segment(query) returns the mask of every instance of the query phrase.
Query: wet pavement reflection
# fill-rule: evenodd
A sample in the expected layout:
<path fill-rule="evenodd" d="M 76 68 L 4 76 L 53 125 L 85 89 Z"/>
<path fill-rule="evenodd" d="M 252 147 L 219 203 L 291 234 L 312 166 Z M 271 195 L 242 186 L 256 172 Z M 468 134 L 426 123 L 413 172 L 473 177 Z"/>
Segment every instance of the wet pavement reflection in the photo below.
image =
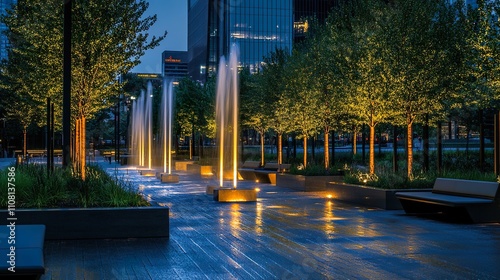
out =
<path fill-rule="evenodd" d="M 238 187 L 245 188 L 259 187 L 258 201 L 251 203 L 217 203 L 204 190 L 214 179 L 180 172 L 180 182 L 175 184 L 163 184 L 153 178 L 140 176 L 133 171 L 114 166 L 107 170 L 117 177 L 130 183 L 157 204 L 170 207 L 170 239 L 148 239 L 46 241 L 46 261 L 47 273 L 42 279 L 83 279 L 460 279 L 497 279 L 500 275 L 500 224 L 460 224 L 404 215 L 402 210 L 382 210 L 343 203 L 327 197 L 323 192 L 305 193 L 270 185 L 251 182 L 241 182 Z"/>

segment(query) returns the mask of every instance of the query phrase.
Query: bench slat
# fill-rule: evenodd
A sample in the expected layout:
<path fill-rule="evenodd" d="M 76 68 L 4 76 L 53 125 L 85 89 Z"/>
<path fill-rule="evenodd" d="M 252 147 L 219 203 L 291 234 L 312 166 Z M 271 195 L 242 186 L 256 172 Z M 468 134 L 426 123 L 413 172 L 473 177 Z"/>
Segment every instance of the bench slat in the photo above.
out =
<path fill-rule="evenodd" d="M 434 185 L 433 190 L 434 193 L 452 194 L 473 197 L 487 198 L 494 199 L 496 195 L 498 188 L 498 183 L 494 182 L 481 181 L 469 180 L 465 180 L 446 178 L 437 178 Z"/>
<path fill-rule="evenodd" d="M 460 196 L 452 195 L 441 194 L 430 192 L 397 192 L 395 195 L 400 199 L 404 199 L 416 201 L 420 202 L 431 203 L 455 207 L 460 206 L 464 206 L 474 204 L 489 204 L 494 203 L 492 199 L 477 198 Z"/>

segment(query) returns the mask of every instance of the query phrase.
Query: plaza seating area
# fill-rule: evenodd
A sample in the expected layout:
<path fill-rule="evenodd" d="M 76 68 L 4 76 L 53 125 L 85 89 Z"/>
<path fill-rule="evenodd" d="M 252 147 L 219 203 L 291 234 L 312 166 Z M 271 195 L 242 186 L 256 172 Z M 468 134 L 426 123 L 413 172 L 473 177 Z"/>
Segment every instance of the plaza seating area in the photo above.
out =
<path fill-rule="evenodd" d="M 432 192 L 402 192 L 396 193 L 406 213 L 413 214 L 443 214 L 454 218 L 477 223 L 494 222 L 500 222 L 500 214 L 499 183 L 495 182 L 490 182 L 444 178 L 437 178 L 433 187 Z"/>
<path fill-rule="evenodd" d="M 180 183 L 163 184 L 153 177 L 142 177 L 133 168 L 107 162 L 102 159 L 98 162 L 112 175 L 126 180 L 135 186 L 141 185 L 141 192 L 157 205 L 170 207 L 170 238 L 79 239 L 75 240 L 44 240 L 43 255 L 45 273 L 40 280 L 57 279 L 496 279 L 500 273 L 498 248 L 500 248 L 500 223 L 466 223 L 404 214 L 404 210 L 385 210 L 340 202 L 327 196 L 325 192 L 302 192 L 253 181 L 240 181 L 239 188 L 260 188 L 257 202 L 243 203 L 218 203 L 205 192 L 207 185 L 212 184 L 215 178 L 180 171 Z"/>

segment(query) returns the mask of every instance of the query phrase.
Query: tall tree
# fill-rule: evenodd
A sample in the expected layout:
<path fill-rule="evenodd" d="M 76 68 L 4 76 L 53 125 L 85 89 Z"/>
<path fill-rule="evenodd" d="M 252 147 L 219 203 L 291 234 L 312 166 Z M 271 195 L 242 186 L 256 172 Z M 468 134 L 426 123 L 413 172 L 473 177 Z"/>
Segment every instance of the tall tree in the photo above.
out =
<path fill-rule="evenodd" d="M 313 69 L 309 62 L 311 61 L 309 53 L 305 52 L 294 51 L 287 68 L 287 82 L 286 95 L 280 99 L 283 112 L 287 117 L 286 122 L 293 126 L 293 130 L 298 132 L 303 141 L 303 166 L 307 168 L 308 162 L 308 151 L 307 138 L 317 135 L 318 131 L 321 126 L 321 116 L 322 112 L 320 112 L 321 104 L 320 92 L 311 87 L 308 83 L 313 72 Z"/>
<path fill-rule="evenodd" d="M 79 142 L 84 144 L 78 147 L 78 154 L 85 154 L 85 128 L 86 120 L 91 118 L 102 109 L 113 105 L 112 100 L 119 92 L 120 84 L 117 78 L 120 74 L 126 73 L 140 62 L 140 58 L 146 50 L 157 46 L 166 35 L 149 38 L 147 31 L 156 22 L 156 16 L 142 17 L 149 4 L 144 0 L 112 0 L 108 1 L 90 0 L 75 0 L 73 4 L 72 21 L 72 118 L 80 138 Z M 20 3 L 1 20 L 8 26 L 10 36 L 15 37 L 10 53 L 15 53 L 18 59 L 27 62 L 29 69 L 25 63 L 16 65 L 10 59 L 7 64 L 5 74 L 15 80 L 14 74 L 25 71 L 29 85 L 25 92 L 35 100 L 44 100 L 49 96 L 56 102 L 60 102 L 62 87 L 63 16 L 62 3 L 58 0 L 33 0 Z M 85 176 L 85 160 L 80 160 L 78 171 L 83 179 Z M 7 85 L 12 93 L 17 89 Z"/>
<path fill-rule="evenodd" d="M 266 120 L 265 122 L 267 129 L 272 129 L 276 133 L 277 143 L 277 159 L 279 164 L 281 164 L 283 159 L 282 152 L 282 138 L 283 134 L 289 131 L 290 127 L 286 105 L 287 104 L 285 88 L 288 80 L 286 69 L 290 58 L 289 51 L 285 49 L 277 49 L 264 58 L 264 62 L 261 73 L 259 76 L 259 87 L 262 104 L 260 108 Z M 264 162 L 262 158 L 262 165 Z"/>

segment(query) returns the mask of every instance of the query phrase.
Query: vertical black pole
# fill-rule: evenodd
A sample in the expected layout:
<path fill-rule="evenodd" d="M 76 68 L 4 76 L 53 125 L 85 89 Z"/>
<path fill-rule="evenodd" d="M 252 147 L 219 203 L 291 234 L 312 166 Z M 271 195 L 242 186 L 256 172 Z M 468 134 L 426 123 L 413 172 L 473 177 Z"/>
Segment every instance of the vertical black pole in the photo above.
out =
<path fill-rule="evenodd" d="M 480 142 L 479 145 L 479 166 L 481 171 L 484 171 L 485 151 L 485 147 L 484 128 L 484 124 L 483 111 L 481 108 L 479 111 L 479 120 L 480 124 L 479 133 L 480 134 L 479 137 Z"/>
<path fill-rule="evenodd" d="M 62 151 L 63 155 L 62 162 L 63 167 L 67 167 L 70 166 L 71 159 L 70 152 L 71 116 L 71 41 L 72 31 L 71 33 L 72 25 L 71 13 L 72 7 L 72 0 L 64 0 L 64 34 L 63 67 L 63 128 Z"/>
<path fill-rule="evenodd" d="M 331 137 L 330 137 L 332 140 L 332 145 L 330 146 L 331 152 L 330 160 L 329 165 L 329 166 L 333 166 L 335 163 L 335 131 L 331 131 Z"/>
<path fill-rule="evenodd" d="M 121 134 L 120 129 L 120 124 L 121 106 L 121 97 L 120 95 L 117 107 L 118 110 L 117 115 L 117 153 L 117 158 L 116 160 L 119 164 L 120 160 L 120 154 L 121 142 L 120 144 L 121 139 L 120 134 Z"/>
<path fill-rule="evenodd" d="M 316 136 L 313 136 L 311 139 L 312 156 L 312 160 L 315 164 L 316 163 L 315 160 L 315 151 L 316 147 L 315 147 L 316 145 L 315 144 L 316 140 Z"/>
<path fill-rule="evenodd" d="M 437 127 L 437 169 L 438 173 L 441 173 L 442 169 L 442 123 L 440 122 L 438 122 Z"/>
<path fill-rule="evenodd" d="M 499 129 L 500 125 L 499 121 L 500 117 L 500 114 L 497 112 L 498 113 L 494 115 L 494 171 L 496 175 L 499 175 L 500 173 L 500 133 Z"/>
<path fill-rule="evenodd" d="M 50 111 L 51 105 L 51 99 L 47 97 L 47 101 L 46 122 L 47 120 L 46 127 L 47 125 L 46 132 L 46 145 L 47 165 L 47 171 L 50 176 L 51 168 L 51 158 L 50 160 L 51 152 L 51 109 Z"/>
<path fill-rule="evenodd" d="M 362 127 L 362 161 L 363 165 L 365 163 L 366 151 L 366 141 L 365 136 L 366 138 L 365 129 L 365 124 L 363 124 Z"/>
<path fill-rule="evenodd" d="M 428 122 L 429 120 L 429 116 L 427 113 L 425 116 L 425 123 L 423 127 L 423 168 L 425 172 L 428 172 L 429 170 L 429 126 Z"/>
<path fill-rule="evenodd" d="M 55 108 L 54 110 L 54 105 L 52 102 L 51 107 L 51 115 L 50 134 L 50 143 L 49 141 L 50 149 L 50 157 L 51 165 L 50 163 L 51 168 L 51 172 L 55 171 L 54 170 L 54 150 L 55 146 L 54 141 L 55 141 L 54 130 L 54 114 Z"/>
<path fill-rule="evenodd" d="M 119 135 L 118 128 L 118 110 L 119 112 L 118 105 L 119 107 L 118 102 L 115 106 L 115 114 L 114 123 L 115 127 L 114 132 L 114 138 L 115 146 L 114 144 L 115 150 L 115 162 L 119 161 L 118 160 L 118 148 L 119 142 L 118 137 L 119 139 L 118 133 Z"/>
<path fill-rule="evenodd" d="M 395 124 L 393 127 L 393 172 L 396 173 L 398 172 L 398 139 L 397 141 L 398 134 L 397 127 Z"/>

